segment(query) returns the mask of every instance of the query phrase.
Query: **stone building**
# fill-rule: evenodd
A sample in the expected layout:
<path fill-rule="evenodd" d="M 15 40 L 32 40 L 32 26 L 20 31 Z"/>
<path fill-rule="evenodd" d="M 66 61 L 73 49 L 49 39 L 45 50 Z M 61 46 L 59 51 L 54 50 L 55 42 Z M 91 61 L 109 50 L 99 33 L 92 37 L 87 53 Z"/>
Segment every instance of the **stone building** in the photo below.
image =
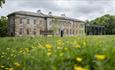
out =
<path fill-rule="evenodd" d="M 85 24 L 84 22 L 77 19 L 70 18 L 66 17 L 63 13 L 61 16 L 56 16 L 52 15 L 52 12 L 47 13 L 49 14 L 44 14 L 40 11 L 42 10 L 38 10 L 36 13 L 32 12 L 24 11 L 20 11 L 14 12 L 8 15 L 8 34 L 11 36 L 26 36 L 37 35 L 41 35 L 41 31 L 48 31 L 52 30 L 54 32 L 52 33 L 59 36 L 61 31 L 65 32 L 64 33 L 64 36 L 70 36 L 81 35 L 85 35 Z"/>

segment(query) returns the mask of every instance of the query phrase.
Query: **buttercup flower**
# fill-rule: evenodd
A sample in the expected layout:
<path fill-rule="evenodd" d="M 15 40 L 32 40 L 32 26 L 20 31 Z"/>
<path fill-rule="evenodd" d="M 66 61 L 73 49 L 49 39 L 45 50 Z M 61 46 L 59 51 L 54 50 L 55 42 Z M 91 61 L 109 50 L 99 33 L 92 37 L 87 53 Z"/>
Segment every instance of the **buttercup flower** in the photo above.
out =
<path fill-rule="evenodd" d="M 49 49 L 53 48 L 52 47 L 50 44 L 46 44 L 46 48 Z"/>
<path fill-rule="evenodd" d="M 13 70 L 13 68 L 9 68 L 8 70 Z"/>
<path fill-rule="evenodd" d="M 47 56 L 49 56 L 53 53 L 49 52 L 48 51 Z"/>
<path fill-rule="evenodd" d="M 63 56 L 64 54 L 65 53 L 60 53 L 60 56 Z"/>
<path fill-rule="evenodd" d="M 2 65 L 0 65 L 0 68 L 4 68 L 4 66 Z"/>
<path fill-rule="evenodd" d="M 69 48 L 64 48 L 65 51 L 69 50 L 67 49 Z"/>
<path fill-rule="evenodd" d="M 104 55 L 96 54 L 95 57 L 97 60 L 105 60 L 106 58 L 106 56 Z"/>
<path fill-rule="evenodd" d="M 81 62 L 82 60 L 82 58 L 78 57 L 77 56 L 76 61 Z"/>
<path fill-rule="evenodd" d="M 80 45 L 76 45 L 75 48 L 81 48 L 81 46 Z"/>
<path fill-rule="evenodd" d="M 75 70 L 89 70 L 80 66 L 76 66 L 75 64 L 74 69 Z"/>
<path fill-rule="evenodd" d="M 17 62 L 15 62 L 14 65 L 18 67 L 20 67 L 20 64 Z"/>

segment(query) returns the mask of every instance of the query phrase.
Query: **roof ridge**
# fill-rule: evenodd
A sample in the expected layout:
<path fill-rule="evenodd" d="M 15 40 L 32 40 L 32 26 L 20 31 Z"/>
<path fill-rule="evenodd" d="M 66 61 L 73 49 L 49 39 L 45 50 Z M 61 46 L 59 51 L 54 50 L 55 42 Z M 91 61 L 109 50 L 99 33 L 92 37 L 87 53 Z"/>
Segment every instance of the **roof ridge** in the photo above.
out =
<path fill-rule="evenodd" d="M 9 16 L 13 14 L 21 14 L 25 15 L 36 16 L 44 17 L 48 17 L 51 18 L 49 17 L 55 18 L 59 18 L 69 20 L 75 21 L 83 22 L 85 22 L 78 19 L 72 18 L 65 16 L 61 16 L 51 15 L 45 14 L 41 12 L 42 13 L 38 13 L 27 11 L 16 11 L 8 15 Z"/>

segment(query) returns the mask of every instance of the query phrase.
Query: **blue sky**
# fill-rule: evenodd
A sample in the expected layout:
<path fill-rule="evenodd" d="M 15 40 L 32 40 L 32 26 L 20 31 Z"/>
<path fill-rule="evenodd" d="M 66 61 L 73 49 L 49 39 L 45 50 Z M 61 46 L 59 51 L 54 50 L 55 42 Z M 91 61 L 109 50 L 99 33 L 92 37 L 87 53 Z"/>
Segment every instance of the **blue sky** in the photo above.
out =
<path fill-rule="evenodd" d="M 60 16 L 60 14 L 66 14 L 67 17 L 77 18 L 78 19 L 85 20 L 89 19 L 87 20 L 96 19 L 94 18 L 99 17 L 105 14 L 108 14 L 115 15 L 115 0 L 6 0 L 6 3 L 2 6 L 4 7 L 0 8 L 0 16 L 5 16 L 15 11 L 22 11 L 20 10 L 26 11 L 30 11 L 35 12 L 40 9 L 43 13 L 48 14 L 46 13 L 51 12 L 54 14 L 52 15 L 56 15 Z"/>

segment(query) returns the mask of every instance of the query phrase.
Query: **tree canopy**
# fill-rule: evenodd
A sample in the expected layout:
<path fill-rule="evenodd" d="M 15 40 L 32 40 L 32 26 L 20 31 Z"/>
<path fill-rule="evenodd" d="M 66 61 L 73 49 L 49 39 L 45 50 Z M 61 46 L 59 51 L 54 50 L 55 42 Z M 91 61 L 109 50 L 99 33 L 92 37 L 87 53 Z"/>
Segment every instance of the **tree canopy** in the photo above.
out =
<path fill-rule="evenodd" d="M 107 14 L 101 17 L 96 18 L 96 19 L 90 21 L 90 24 L 94 24 L 98 25 L 105 26 L 106 35 L 107 34 L 115 34 L 115 16 L 114 16 Z"/>
<path fill-rule="evenodd" d="M 5 0 L 0 0 L 0 8 L 4 2 L 5 4 Z"/>
<path fill-rule="evenodd" d="M 2 37 L 7 36 L 7 30 L 8 22 L 7 17 L 3 16 L 0 18 L 0 36 Z"/>

